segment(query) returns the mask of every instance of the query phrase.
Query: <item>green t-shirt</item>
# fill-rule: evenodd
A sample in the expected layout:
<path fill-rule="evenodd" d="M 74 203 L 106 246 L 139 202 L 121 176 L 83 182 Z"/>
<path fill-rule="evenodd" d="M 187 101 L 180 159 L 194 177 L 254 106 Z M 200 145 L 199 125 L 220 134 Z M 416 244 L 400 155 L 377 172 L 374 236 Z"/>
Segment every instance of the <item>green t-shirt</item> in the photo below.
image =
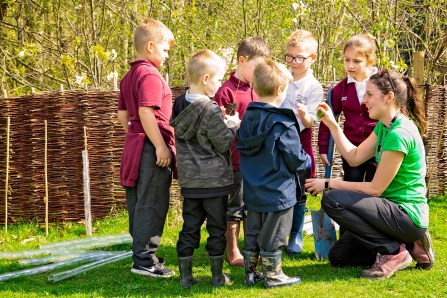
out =
<path fill-rule="evenodd" d="M 380 165 L 381 154 L 378 150 L 381 142 L 381 152 L 388 151 L 396 151 L 403 152 L 405 155 L 401 165 L 396 175 L 384 192 L 380 196 L 396 203 L 403 208 L 418 227 L 427 228 L 429 220 L 429 210 L 426 197 L 425 198 L 426 188 L 425 180 L 426 172 L 425 150 L 422 139 L 416 126 L 410 119 L 404 116 L 400 116 L 393 124 L 389 130 L 381 121 L 377 124 L 374 131 L 378 138 L 376 146 L 376 159 Z"/>

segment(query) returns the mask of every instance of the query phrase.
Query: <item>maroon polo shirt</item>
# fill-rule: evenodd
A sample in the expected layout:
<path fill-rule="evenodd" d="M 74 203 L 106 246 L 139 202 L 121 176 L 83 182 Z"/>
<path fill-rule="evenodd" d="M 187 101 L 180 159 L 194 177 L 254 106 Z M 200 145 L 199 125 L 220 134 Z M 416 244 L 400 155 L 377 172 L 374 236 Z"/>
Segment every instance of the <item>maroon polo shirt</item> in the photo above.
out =
<path fill-rule="evenodd" d="M 143 60 L 138 60 L 130 63 L 130 69 L 120 82 L 120 92 L 118 102 L 118 110 L 127 110 L 129 115 L 129 121 L 136 124 L 132 126 L 142 128 L 139 116 L 139 107 L 154 107 L 154 114 L 157 121 L 162 136 L 166 144 L 171 150 L 175 159 L 174 134 L 174 129 L 169 125 L 169 121 L 172 111 L 172 94 L 170 88 L 153 63 Z M 145 133 L 139 129 L 129 129 L 125 141 L 120 171 L 121 181 L 124 186 L 134 186 L 135 178 L 138 172 L 138 166 L 141 154 L 142 146 L 141 142 L 145 142 L 141 135 Z M 139 137 L 133 135 L 138 133 Z"/>
<path fill-rule="evenodd" d="M 258 102 L 258 97 L 257 95 L 251 86 L 250 83 L 244 82 L 240 80 L 234 76 L 234 72 L 230 72 L 230 78 L 225 82 L 222 85 L 215 95 L 214 100 L 221 106 L 226 107 L 228 103 L 232 103 L 234 102 L 238 103 L 237 108 L 238 115 L 241 120 L 245 112 L 246 108 L 250 102 Z M 240 170 L 240 153 L 236 149 L 236 137 L 231 147 L 231 152 L 232 164 L 233 170 Z"/>
<path fill-rule="evenodd" d="M 335 114 L 343 112 L 345 119 L 343 132 L 347 138 L 353 145 L 357 146 L 367 138 L 373 131 L 378 121 L 370 118 L 366 107 L 364 104 L 360 104 L 354 82 L 347 84 L 347 77 L 332 89 L 332 108 Z M 326 125 L 322 122 L 320 122 L 318 138 L 319 154 L 328 154 L 328 143 L 330 131 Z"/>

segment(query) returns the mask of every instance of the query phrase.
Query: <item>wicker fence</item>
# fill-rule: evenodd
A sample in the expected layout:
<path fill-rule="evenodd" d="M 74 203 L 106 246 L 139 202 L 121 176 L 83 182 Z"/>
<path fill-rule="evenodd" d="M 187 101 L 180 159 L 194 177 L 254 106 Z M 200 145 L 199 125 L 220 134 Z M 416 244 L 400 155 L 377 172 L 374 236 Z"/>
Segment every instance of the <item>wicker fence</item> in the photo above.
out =
<path fill-rule="evenodd" d="M 101 218 L 125 207 L 125 198 L 123 189 L 119 184 L 119 165 L 124 134 L 116 118 L 116 112 L 118 91 L 66 91 L 62 92 L 40 93 L 19 97 L 0 99 L 0 193 L 5 194 L 7 116 L 11 118 L 10 135 L 10 153 L 8 195 L 8 222 L 33 219 L 43 223 L 45 216 L 44 146 L 45 142 L 44 120 L 47 120 L 49 216 L 49 221 L 77 221 L 84 219 L 82 164 L 82 150 L 84 150 L 84 125 L 87 130 L 87 148 L 89 152 L 92 211 L 92 218 Z M 426 142 L 429 192 L 431 196 L 444 193 L 446 181 L 446 160 L 447 132 L 445 131 L 447 98 L 446 87 L 428 87 L 426 100 L 429 123 L 428 135 Z M 332 177 L 341 177 L 342 173 L 339 155 L 336 154 Z M 172 201 L 180 198 L 178 183 L 174 181 L 171 190 Z M 319 177 L 324 176 L 324 169 L 317 157 L 317 172 Z M 172 87 L 174 98 L 186 89 L 184 87 Z M 316 150 L 317 125 L 314 129 L 313 143 Z M 4 207 L 0 207 L 0 218 L 4 218 Z M 324 86 L 326 92 L 329 86 Z"/>

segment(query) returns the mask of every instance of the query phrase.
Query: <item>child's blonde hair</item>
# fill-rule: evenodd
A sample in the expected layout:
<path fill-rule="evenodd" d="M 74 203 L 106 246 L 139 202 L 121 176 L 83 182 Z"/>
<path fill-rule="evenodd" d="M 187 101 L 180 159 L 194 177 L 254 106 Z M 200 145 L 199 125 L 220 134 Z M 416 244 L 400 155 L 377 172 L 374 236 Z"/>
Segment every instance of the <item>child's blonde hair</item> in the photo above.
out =
<path fill-rule="evenodd" d="M 224 60 L 214 52 L 208 49 L 204 49 L 199 51 L 192 56 L 189 60 L 187 66 L 187 70 L 188 76 L 190 83 L 195 84 L 199 83 L 203 75 L 208 74 L 212 77 L 220 70 L 226 71 L 226 64 Z"/>
<path fill-rule="evenodd" d="M 366 35 L 360 34 L 358 34 L 353 36 L 345 43 L 342 54 L 343 53 L 344 54 L 347 49 L 351 48 L 357 51 L 361 54 L 368 60 L 376 61 L 376 49 L 375 45 L 372 40 L 376 39 L 371 35 L 370 34 Z"/>
<path fill-rule="evenodd" d="M 174 37 L 170 29 L 161 22 L 152 18 L 146 18 L 140 23 L 134 32 L 134 44 L 137 52 L 141 52 L 147 42 L 152 41 L 155 43 L 160 43 L 164 41 L 168 41 L 169 45 L 173 46 L 175 41 Z"/>
<path fill-rule="evenodd" d="M 275 62 L 272 59 L 268 58 L 261 62 L 257 65 L 254 71 L 253 80 L 253 87 L 256 93 L 260 97 L 266 97 L 275 95 L 276 88 L 282 88 L 283 92 L 289 83 L 292 82 L 293 78 L 290 72 L 285 65 Z"/>
<path fill-rule="evenodd" d="M 296 29 L 291 35 L 288 39 L 287 47 L 293 46 L 294 47 L 299 46 L 303 46 L 307 48 L 313 52 L 314 53 L 316 53 L 318 49 L 318 42 L 315 36 L 310 32 L 306 30 L 300 29 Z"/>

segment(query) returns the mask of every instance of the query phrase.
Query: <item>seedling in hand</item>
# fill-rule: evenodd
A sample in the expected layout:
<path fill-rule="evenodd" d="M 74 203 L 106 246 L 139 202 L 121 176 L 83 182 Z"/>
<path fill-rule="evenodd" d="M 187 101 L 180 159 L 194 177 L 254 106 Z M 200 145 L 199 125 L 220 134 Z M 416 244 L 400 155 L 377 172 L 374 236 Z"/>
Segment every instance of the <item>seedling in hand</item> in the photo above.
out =
<path fill-rule="evenodd" d="M 320 104 L 318 108 L 316 116 L 320 119 L 320 118 L 324 116 L 324 113 L 322 111 L 323 108 L 325 111 L 328 111 L 329 107 L 325 104 Z"/>

